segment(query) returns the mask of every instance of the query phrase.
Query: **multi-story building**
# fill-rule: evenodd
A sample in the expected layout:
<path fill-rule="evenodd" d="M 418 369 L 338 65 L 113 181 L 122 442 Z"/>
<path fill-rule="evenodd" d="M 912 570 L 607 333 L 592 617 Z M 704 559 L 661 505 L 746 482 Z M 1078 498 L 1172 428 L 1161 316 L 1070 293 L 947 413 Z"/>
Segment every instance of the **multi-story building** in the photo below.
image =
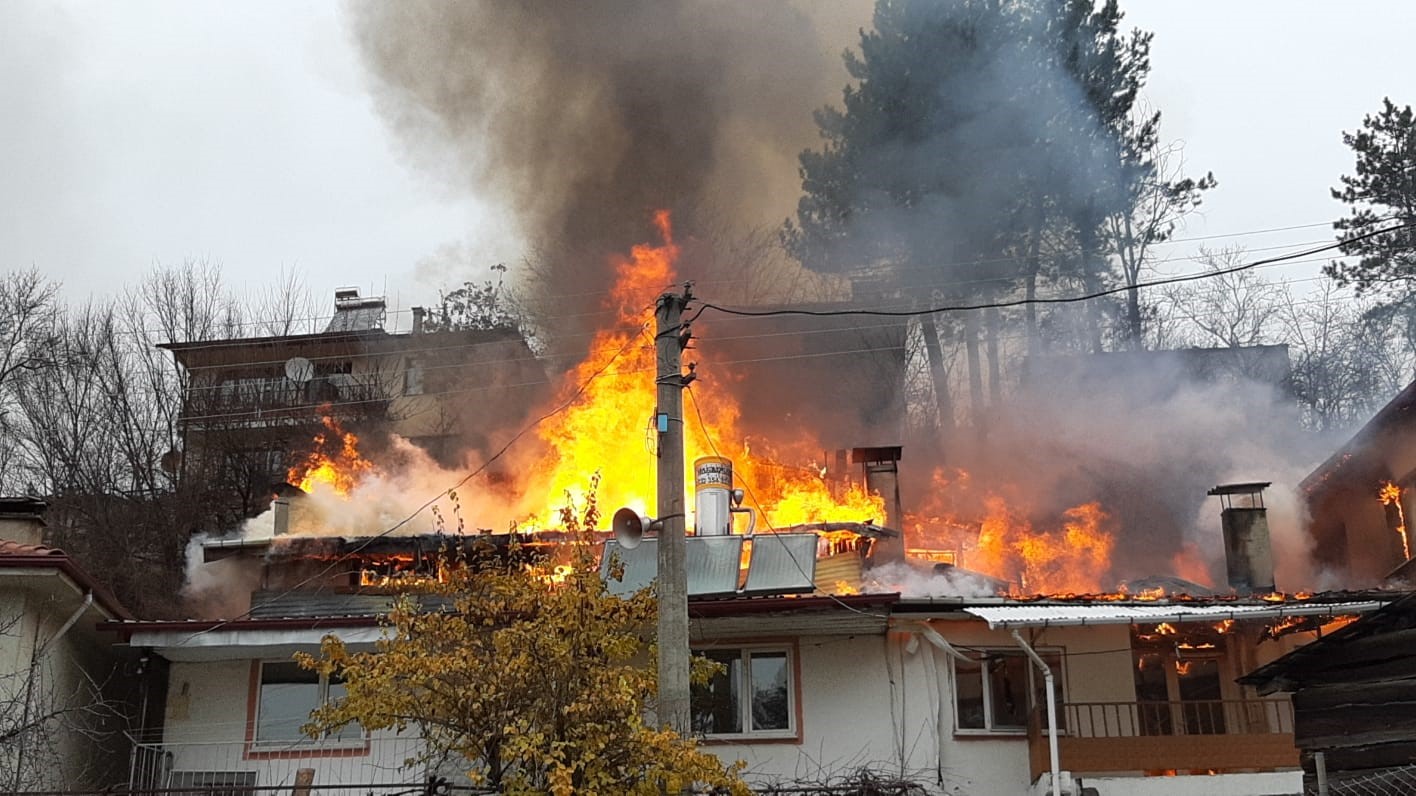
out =
<path fill-rule="evenodd" d="M 180 462 L 183 481 L 213 485 L 238 497 L 244 513 L 266 508 L 272 483 L 283 482 L 292 456 L 307 450 L 328 419 L 364 438 L 360 442 L 376 447 L 389 432 L 406 437 L 446 464 L 456 463 L 464 451 L 484 451 L 514 429 L 547 386 L 546 374 L 522 334 L 513 328 L 424 331 L 423 311 L 415 307 L 412 331 L 394 334 L 384 329 L 385 303 L 382 298 L 360 297 L 356 289 L 341 289 L 335 294 L 335 312 L 324 331 L 318 333 L 166 344 L 187 376 L 181 418 L 184 446 Z"/>

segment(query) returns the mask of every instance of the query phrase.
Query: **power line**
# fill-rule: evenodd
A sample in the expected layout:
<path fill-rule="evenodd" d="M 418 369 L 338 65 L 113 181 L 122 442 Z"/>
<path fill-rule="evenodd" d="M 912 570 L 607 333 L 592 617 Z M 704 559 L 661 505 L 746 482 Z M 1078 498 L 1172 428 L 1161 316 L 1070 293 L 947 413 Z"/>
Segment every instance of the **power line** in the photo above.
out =
<path fill-rule="evenodd" d="M 1213 278 L 1299 258 L 1331 250 L 1386 233 L 1415 228 L 1416 224 L 1403 224 L 1371 232 L 1323 246 L 1222 269 L 1121 286 L 1076 296 L 1035 298 L 973 304 L 944 306 L 914 310 L 899 310 L 895 311 L 863 309 L 825 310 L 793 309 L 757 310 L 730 308 L 707 302 L 690 321 L 694 320 L 709 308 L 726 314 L 753 317 L 765 317 L 795 315 L 823 317 L 868 315 L 891 317 L 909 317 L 939 313 L 1008 308 L 1033 304 L 1062 304 L 1082 302 L 1139 289 Z"/>
<path fill-rule="evenodd" d="M 700 431 L 716 456 L 723 458 L 709 432 L 691 385 L 684 385 L 692 403 Z M 768 519 L 766 510 L 762 502 L 756 495 L 748 481 L 744 480 L 742 482 L 748 494 L 756 505 L 764 523 L 775 536 L 778 532 Z M 842 607 L 855 613 L 879 619 L 889 619 L 885 616 L 864 611 L 848 604 L 832 593 L 822 590 L 825 595 Z M 815 587 L 814 578 L 807 573 L 788 546 L 783 543 L 783 550 L 803 577 Z"/>

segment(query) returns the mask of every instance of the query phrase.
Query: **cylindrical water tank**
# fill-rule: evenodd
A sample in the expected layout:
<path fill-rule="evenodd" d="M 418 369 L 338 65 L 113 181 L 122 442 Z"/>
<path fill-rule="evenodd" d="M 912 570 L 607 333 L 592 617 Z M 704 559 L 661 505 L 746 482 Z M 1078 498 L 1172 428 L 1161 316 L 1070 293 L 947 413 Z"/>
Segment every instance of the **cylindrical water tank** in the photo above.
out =
<path fill-rule="evenodd" d="M 728 458 L 716 456 L 703 456 L 694 461 L 695 485 L 695 534 L 702 536 L 730 535 L 732 526 L 731 501 L 731 491 L 733 487 L 732 463 Z"/>

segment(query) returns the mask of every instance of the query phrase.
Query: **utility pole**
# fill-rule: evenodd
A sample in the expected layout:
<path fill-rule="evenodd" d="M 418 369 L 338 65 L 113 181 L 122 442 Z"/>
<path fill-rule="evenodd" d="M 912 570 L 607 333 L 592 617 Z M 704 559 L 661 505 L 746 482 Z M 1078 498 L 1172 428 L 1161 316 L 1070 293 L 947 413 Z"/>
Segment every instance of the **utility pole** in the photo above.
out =
<path fill-rule="evenodd" d="M 658 451 L 657 472 L 657 516 L 662 525 L 658 536 L 657 557 L 658 641 L 658 720 L 685 737 L 690 731 L 690 650 L 689 646 L 685 556 L 685 463 L 682 389 L 695 377 L 682 372 L 681 355 L 690 338 L 687 325 L 682 322 L 682 314 L 691 299 L 691 289 L 686 284 L 683 293 L 664 293 L 656 301 L 656 367 Z"/>

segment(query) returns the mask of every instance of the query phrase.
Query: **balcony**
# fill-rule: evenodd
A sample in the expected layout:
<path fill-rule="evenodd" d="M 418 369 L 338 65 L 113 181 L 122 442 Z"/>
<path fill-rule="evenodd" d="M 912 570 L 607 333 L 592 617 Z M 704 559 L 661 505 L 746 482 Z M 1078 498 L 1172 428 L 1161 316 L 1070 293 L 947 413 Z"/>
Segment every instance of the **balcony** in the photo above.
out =
<path fill-rule="evenodd" d="M 312 416 L 318 410 L 340 415 L 373 415 L 385 410 L 390 400 L 389 392 L 377 383 L 356 380 L 346 375 L 337 374 L 329 376 L 318 376 L 303 384 L 296 384 L 283 379 L 243 379 L 229 380 L 217 385 L 202 385 L 189 389 L 181 420 L 192 425 L 231 423 L 242 425 L 287 418 Z"/>
<path fill-rule="evenodd" d="M 134 738 L 127 793 L 136 794 L 239 796 L 290 795 L 293 785 L 309 785 L 308 793 L 352 796 L 372 792 L 421 792 L 429 776 L 441 775 L 461 786 L 466 784 L 464 760 L 451 760 L 443 762 L 423 760 L 424 746 L 414 737 L 377 737 L 343 742 L 306 740 L 264 745 L 242 742 L 146 742 Z M 487 791 L 460 787 L 458 793 L 470 796 Z"/>
<path fill-rule="evenodd" d="M 1292 706 L 1287 698 L 1169 702 L 1071 702 L 1062 704 L 1062 727 L 1058 740 L 1061 769 L 1080 774 L 1130 773 L 1149 774 L 1222 773 L 1298 768 L 1300 755 L 1294 744 Z M 1035 713 L 1029 727 L 1029 753 L 1032 779 L 1049 770 L 1049 750 L 1044 711 Z"/>

